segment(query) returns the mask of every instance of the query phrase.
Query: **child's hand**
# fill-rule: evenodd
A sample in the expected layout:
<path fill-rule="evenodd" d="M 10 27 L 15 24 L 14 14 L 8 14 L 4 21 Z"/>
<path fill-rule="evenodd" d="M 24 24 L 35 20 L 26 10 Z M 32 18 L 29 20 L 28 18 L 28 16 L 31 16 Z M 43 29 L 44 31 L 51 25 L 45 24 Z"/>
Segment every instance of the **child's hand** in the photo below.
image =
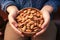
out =
<path fill-rule="evenodd" d="M 41 27 L 43 29 L 39 32 L 37 33 L 32 37 L 35 37 L 42 34 L 45 30 L 46 31 L 47 28 L 49 24 L 50 20 L 50 16 L 49 12 L 45 10 L 41 10 L 42 16 L 43 14 L 44 22 Z"/>
<path fill-rule="evenodd" d="M 19 31 L 18 30 L 16 27 L 17 27 L 17 21 L 16 23 L 15 18 L 17 14 L 17 12 L 11 12 L 13 13 L 9 13 L 8 18 L 10 24 L 15 31 L 19 34 L 20 34 L 21 37 L 24 37 L 24 35 Z"/>

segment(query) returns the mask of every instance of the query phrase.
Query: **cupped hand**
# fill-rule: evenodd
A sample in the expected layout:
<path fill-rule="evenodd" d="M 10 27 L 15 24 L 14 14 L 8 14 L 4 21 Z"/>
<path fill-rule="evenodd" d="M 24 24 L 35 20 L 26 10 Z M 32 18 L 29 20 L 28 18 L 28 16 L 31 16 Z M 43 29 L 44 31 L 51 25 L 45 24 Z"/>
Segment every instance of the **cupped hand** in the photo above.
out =
<path fill-rule="evenodd" d="M 21 37 L 23 37 L 25 36 L 21 33 L 23 32 L 18 31 L 16 27 L 17 27 L 17 21 L 16 23 L 15 18 L 19 12 L 17 11 L 13 11 L 9 13 L 8 18 L 10 24 L 13 29 L 19 34 L 20 34 Z"/>
<path fill-rule="evenodd" d="M 50 16 L 49 12 L 45 10 L 41 10 L 40 12 L 42 13 L 44 20 L 44 22 L 41 27 L 43 29 L 39 32 L 37 33 L 32 37 L 35 37 L 39 35 L 40 35 L 45 32 L 49 24 L 50 20 Z"/>

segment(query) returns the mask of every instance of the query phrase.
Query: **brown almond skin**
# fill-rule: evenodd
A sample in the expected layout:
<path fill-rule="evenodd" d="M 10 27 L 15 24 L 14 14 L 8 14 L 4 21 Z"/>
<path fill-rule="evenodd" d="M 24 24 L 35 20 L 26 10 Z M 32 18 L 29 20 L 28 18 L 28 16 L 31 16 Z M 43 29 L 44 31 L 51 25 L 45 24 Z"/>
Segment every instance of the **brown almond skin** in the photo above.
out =
<path fill-rule="evenodd" d="M 32 35 L 40 31 L 39 29 L 40 29 L 42 24 L 44 23 L 44 19 L 43 18 L 42 13 L 39 12 L 41 11 L 33 8 L 25 8 L 27 9 L 23 9 L 19 12 L 20 14 L 16 17 L 18 25 L 18 30 L 19 30 L 25 34 L 26 35 Z"/>

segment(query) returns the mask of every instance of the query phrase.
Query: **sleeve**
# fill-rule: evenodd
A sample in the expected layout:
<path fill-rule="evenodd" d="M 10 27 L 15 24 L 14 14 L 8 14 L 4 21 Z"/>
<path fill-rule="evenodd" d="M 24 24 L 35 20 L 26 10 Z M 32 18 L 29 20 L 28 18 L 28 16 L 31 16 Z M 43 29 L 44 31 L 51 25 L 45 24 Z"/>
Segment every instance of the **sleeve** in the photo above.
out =
<path fill-rule="evenodd" d="M 49 5 L 53 7 L 53 11 L 56 12 L 58 8 L 58 1 L 60 0 L 48 0 L 45 4 L 45 5 Z"/>
<path fill-rule="evenodd" d="M 6 8 L 11 5 L 17 5 L 13 2 L 15 1 L 9 0 L 2 0 L 1 3 L 1 9 L 4 11 L 6 11 Z"/>

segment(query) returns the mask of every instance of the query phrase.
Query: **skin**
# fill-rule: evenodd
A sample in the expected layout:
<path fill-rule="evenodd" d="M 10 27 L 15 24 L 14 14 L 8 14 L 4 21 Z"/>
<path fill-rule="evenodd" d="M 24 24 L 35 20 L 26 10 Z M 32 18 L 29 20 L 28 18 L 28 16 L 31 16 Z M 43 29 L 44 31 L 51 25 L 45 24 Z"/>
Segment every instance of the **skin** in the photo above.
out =
<path fill-rule="evenodd" d="M 41 28 L 42 28 L 42 30 L 34 35 L 33 37 L 35 37 L 41 34 L 45 31 L 49 24 L 50 20 L 50 15 L 53 10 L 53 7 L 49 5 L 45 5 L 40 11 L 42 13 L 44 20 L 44 22 Z M 12 27 L 17 27 L 17 24 L 15 20 L 14 19 L 18 13 L 18 11 L 19 11 L 17 7 L 12 5 L 12 6 L 7 7 L 7 12 L 9 13 L 8 18 L 10 25 L 14 26 Z M 20 32 L 20 34 L 23 38 L 25 36 Z"/>
<path fill-rule="evenodd" d="M 17 27 L 17 24 L 15 20 L 14 19 L 18 13 L 18 8 L 15 6 L 11 6 L 7 7 L 7 12 L 9 13 L 8 18 L 10 24 L 13 28 Z M 17 33 L 18 31 L 22 38 L 23 37 L 25 36 L 20 32 L 17 30 L 16 29 Z"/>
<path fill-rule="evenodd" d="M 34 35 L 33 37 L 35 37 L 43 33 L 47 28 L 49 24 L 50 20 L 50 15 L 53 10 L 53 7 L 48 5 L 45 5 L 41 10 L 42 16 L 43 14 L 44 22 L 42 26 L 41 25 L 42 30 Z"/>

